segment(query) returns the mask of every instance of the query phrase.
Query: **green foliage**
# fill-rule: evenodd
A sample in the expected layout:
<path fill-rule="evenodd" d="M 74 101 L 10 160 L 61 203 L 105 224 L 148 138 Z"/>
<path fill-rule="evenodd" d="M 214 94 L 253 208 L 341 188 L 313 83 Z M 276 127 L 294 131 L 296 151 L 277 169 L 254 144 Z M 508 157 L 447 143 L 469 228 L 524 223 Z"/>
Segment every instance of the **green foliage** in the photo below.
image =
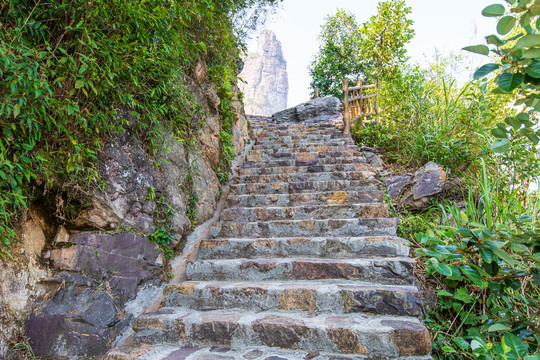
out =
<path fill-rule="evenodd" d="M 376 79 L 378 70 L 382 71 L 381 76 L 391 78 L 398 64 L 406 60 L 406 55 L 405 45 L 414 37 L 413 22 L 407 18 L 411 11 L 403 0 L 389 0 L 379 2 L 377 15 L 373 16 L 363 25 L 358 24 L 354 16 L 351 12 L 341 9 L 334 14 L 327 17 L 319 35 L 320 46 L 314 60 L 310 66 L 311 84 L 312 89 L 318 88 L 321 95 L 331 95 L 342 98 L 342 88 L 341 81 L 345 79 L 356 79 L 361 78 L 368 82 L 372 82 Z"/>
<path fill-rule="evenodd" d="M 453 359 L 522 359 L 538 353 L 540 344 L 540 315 L 537 310 L 540 305 L 540 232 L 538 217 L 540 209 L 540 200 L 536 194 L 523 196 L 521 188 L 512 189 L 499 182 L 496 176 L 488 176 L 488 169 L 482 161 L 482 177 L 479 189 L 470 188 L 464 211 L 453 204 L 440 205 L 442 224 L 434 231 L 418 234 L 418 242 L 422 245 L 415 252 L 425 258 L 427 274 L 436 277 L 443 285 L 438 293 L 438 301 L 435 308 L 431 309 L 427 324 L 434 334 L 434 347 L 436 358 Z"/>
<path fill-rule="evenodd" d="M 510 143 L 524 136 L 537 146 L 540 142 L 540 129 L 534 128 L 532 118 L 537 119 L 536 113 L 540 108 L 540 96 L 538 92 L 540 88 L 540 35 L 538 31 L 540 27 L 540 5 L 537 1 L 527 0 L 507 1 L 506 7 L 499 4 L 488 5 L 481 13 L 485 16 L 498 18 L 497 29 L 498 34 L 506 37 L 501 39 L 496 35 L 490 35 L 485 38 L 488 45 L 478 45 L 466 47 L 463 49 L 484 55 L 488 55 L 492 46 L 491 52 L 498 62 L 486 65 L 477 70 L 474 77 L 479 78 L 490 75 L 494 84 L 498 86 L 493 92 L 500 94 L 509 93 L 517 93 L 517 99 L 513 105 L 523 107 L 523 118 L 513 118 L 494 129 L 493 135 L 500 139 L 493 144 L 493 150 L 500 153 L 504 153 L 510 149 Z"/>
<path fill-rule="evenodd" d="M 199 62 L 207 63 L 209 80 L 217 84 L 219 92 L 229 91 L 236 79 L 238 54 L 242 45 L 238 36 L 247 32 L 254 24 L 234 24 L 230 19 L 241 13 L 249 13 L 249 19 L 259 19 L 271 10 L 280 0 L 210 0 L 187 2 L 174 0 L 126 1 L 97 0 L 92 2 L 77 0 L 52 0 L 47 2 L 28 0 L 7 0 L 0 2 L 0 139 L 0 254 L 5 253 L 16 235 L 13 229 L 20 211 L 28 206 L 38 192 L 73 192 L 97 186 L 98 176 L 95 162 L 102 145 L 113 134 L 126 131 L 142 138 L 151 150 L 155 151 L 162 146 L 163 130 L 171 131 L 176 139 L 190 139 L 194 128 L 200 127 L 201 107 L 193 98 L 185 80 Z"/>
<path fill-rule="evenodd" d="M 405 65 L 394 72 L 394 77 L 381 83 L 380 96 L 380 104 L 383 109 L 383 120 L 376 124 L 368 124 L 365 128 L 358 122 L 353 128 L 353 136 L 359 143 L 382 148 L 390 160 L 407 164 L 412 163 L 422 165 L 429 161 L 433 161 L 453 170 L 465 170 L 475 159 L 486 151 L 489 140 L 476 134 L 486 132 L 485 128 L 490 128 L 510 114 L 504 98 L 490 95 L 486 82 L 481 86 L 466 85 L 459 89 L 453 77 L 446 73 L 446 64 L 444 60 L 431 66 L 430 70 L 423 70 L 416 66 Z"/>

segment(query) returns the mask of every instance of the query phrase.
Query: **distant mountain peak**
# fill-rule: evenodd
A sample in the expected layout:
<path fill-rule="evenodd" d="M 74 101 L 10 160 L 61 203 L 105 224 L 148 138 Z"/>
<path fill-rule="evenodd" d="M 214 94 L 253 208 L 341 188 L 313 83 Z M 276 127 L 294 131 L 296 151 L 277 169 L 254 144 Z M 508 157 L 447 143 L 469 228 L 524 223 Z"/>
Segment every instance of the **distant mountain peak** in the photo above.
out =
<path fill-rule="evenodd" d="M 288 84 L 287 65 L 283 55 L 281 44 L 274 33 L 270 30 L 264 30 L 259 33 L 257 51 L 248 55 L 245 61 L 244 69 L 239 76 L 248 84 L 240 84 L 240 88 L 244 95 L 245 110 L 248 115 L 257 115 L 270 116 L 274 113 L 287 108 Z"/>

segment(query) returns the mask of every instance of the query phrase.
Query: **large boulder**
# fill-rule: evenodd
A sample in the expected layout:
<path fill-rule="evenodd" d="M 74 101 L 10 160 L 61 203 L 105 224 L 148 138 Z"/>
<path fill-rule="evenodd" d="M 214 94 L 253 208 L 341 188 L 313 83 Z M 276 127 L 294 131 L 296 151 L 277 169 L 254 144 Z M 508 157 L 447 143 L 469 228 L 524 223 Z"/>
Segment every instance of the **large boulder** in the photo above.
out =
<path fill-rule="evenodd" d="M 276 122 L 302 122 L 307 120 L 314 121 L 325 121 L 338 119 L 342 119 L 342 114 L 343 108 L 342 104 L 338 98 L 330 96 L 317 98 L 288 109 L 278 112 L 272 115 L 272 119 Z"/>

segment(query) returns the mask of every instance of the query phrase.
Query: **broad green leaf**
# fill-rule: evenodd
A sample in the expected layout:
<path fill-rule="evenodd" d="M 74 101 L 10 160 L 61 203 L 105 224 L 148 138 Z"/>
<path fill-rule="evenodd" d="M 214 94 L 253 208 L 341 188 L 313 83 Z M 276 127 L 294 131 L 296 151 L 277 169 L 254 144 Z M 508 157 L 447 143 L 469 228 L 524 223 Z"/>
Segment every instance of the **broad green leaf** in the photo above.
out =
<path fill-rule="evenodd" d="M 464 265 L 460 267 L 460 270 L 474 283 L 479 287 L 483 287 L 483 284 L 482 279 L 480 274 L 476 269 L 469 265 Z"/>
<path fill-rule="evenodd" d="M 540 139 L 536 134 L 532 133 L 532 134 L 527 135 L 528 139 L 532 142 L 534 143 L 532 144 L 538 145 L 540 143 Z"/>
<path fill-rule="evenodd" d="M 518 356 L 520 358 L 524 357 L 528 352 L 528 347 L 520 338 L 515 335 L 511 333 L 506 333 L 504 336 L 506 345 L 510 347 L 513 354 Z"/>
<path fill-rule="evenodd" d="M 456 343 L 460 348 L 464 350 L 468 349 L 469 345 L 469 343 L 463 339 L 457 337 L 453 339 L 454 343 Z"/>
<path fill-rule="evenodd" d="M 436 271 L 445 276 L 451 276 L 452 274 L 452 272 L 448 265 L 444 264 L 434 264 L 433 267 Z"/>
<path fill-rule="evenodd" d="M 457 351 L 450 346 L 446 345 L 445 345 L 441 347 L 441 350 L 445 353 L 450 353 L 455 352 Z"/>
<path fill-rule="evenodd" d="M 472 340 L 471 343 L 471 348 L 474 352 L 474 350 L 483 348 L 483 345 L 477 340 Z"/>
<path fill-rule="evenodd" d="M 525 68 L 525 71 L 528 75 L 538 79 L 539 77 L 540 79 L 540 61 L 534 61 Z"/>
<path fill-rule="evenodd" d="M 474 45 L 472 46 L 468 46 L 463 48 L 462 50 L 463 50 L 479 54 L 484 55 L 488 55 L 489 53 L 489 48 L 485 45 Z"/>
<path fill-rule="evenodd" d="M 499 139 L 507 138 L 508 136 L 507 132 L 497 127 L 497 128 L 492 129 L 492 135 Z"/>
<path fill-rule="evenodd" d="M 514 27 L 517 21 L 516 17 L 510 16 L 503 16 L 499 21 L 497 25 L 497 32 L 501 35 L 505 35 L 509 33 Z"/>
<path fill-rule="evenodd" d="M 510 148 L 510 141 L 507 139 L 500 139 L 493 142 L 491 149 L 493 149 L 491 150 L 497 153 L 502 153 L 507 152 Z"/>
<path fill-rule="evenodd" d="M 19 104 L 15 104 L 13 110 L 13 117 L 16 118 L 20 113 L 20 111 L 21 109 Z"/>
<path fill-rule="evenodd" d="M 502 249 L 498 248 L 493 250 L 495 254 L 496 255 L 510 266 L 510 267 L 514 268 L 515 266 L 515 261 L 507 252 Z"/>
<path fill-rule="evenodd" d="M 520 25 L 524 28 L 525 28 L 528 26 L 530 26 L 531 14 L 529 11 L 526 11 L 526 12 L 522 14 L 519 21 L 520 21 Z"/>
<path fill-rule="evenodd" d="M 511 330 L 511 327 L 506 324 L 502 323 L 495 323 L 488 328 L 488 331 L 506 331 Z"/>
<path fill-rule="evenodd" d="M 493 63 L 488 63 L 476 70 L 473 76 L 474 79 L 480 79 L 488 75 L 492 72 L 498 69 L 499 69 L 500 65 Z"/>
<path fill-rule="evenodd" d="M 490 35 L 486 37 L 486 42 L 489 44 L 495 45 L 495 46 L 499 47 L 505 44 L 507 42 L 494 35 Z"/>
<path fill-rule="evenodd" d="M 446 291 L 442 290 L 439 291 L 437 293 L 438 296 L 444 296 L 451 297 L 454 295 Z"/>
<path fill-rule="evenodd" d="M 522 57 L 526 59 L 536 58 L 540 58 L 540 48 L 530 48 L 523 53 Z"/>
<path fill-rule="evenodd" d="M 78 89 L 84 86 L 84 80 L 77 80 L 75 84 L 75 88 Z"/>
<path fill-rule="evenodd" d="M 520 73 L 514 73 L 516 74 L 508 73 L 502 73 L 497 79 L 497 83 L 502 90 L 509 93 L 516 89 L 519 86 L 523 83 L 524 79 L 524 75 Z"/>
<path fill-rule="evenodd" d="M 480 254 L 483 260 L 487 263 L 491 263 L 494 257 L 494 255 L 493 251 L 489 248 L 481 248 L 480 250 Z"/>
<path fill-rule="evenodd" d="M 522 112 L 518 114 L 514 117 L 522 123 L 530 120 L 530 116 L 529 114 L 525 112 Z"/>
<path fill-rule="evenodd" d="M 482 15 L 486 17 L 494 17 L 503 15 L 505 12 L 505 8 L 503 5 L 497 4 L 493 4 L 486 7 L 482 10 Z"/>
<path fill-rule="evenodd" d="M 517 49 L 518 48 L 528 48 L 538 46 L 540 45 L 540 34 L 527 34 L 519 39 L 516 44 Z"/>
<path fill-rule="evenodd" d="M 518 129 L 522 126 L 522 123 L 517 119 L 513 117 L 509 117 L 505 119 L 505 123 L 513 127 L 513 128 L 517 130 Z"/>

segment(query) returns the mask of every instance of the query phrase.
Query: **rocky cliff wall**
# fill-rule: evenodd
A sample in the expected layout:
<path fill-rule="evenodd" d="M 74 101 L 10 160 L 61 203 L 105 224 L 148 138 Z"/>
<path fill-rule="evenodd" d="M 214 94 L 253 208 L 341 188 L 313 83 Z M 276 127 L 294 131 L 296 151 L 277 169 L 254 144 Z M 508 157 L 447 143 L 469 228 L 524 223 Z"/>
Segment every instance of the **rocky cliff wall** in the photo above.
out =
<path fill-rule="evenodd" d="M 106 352 L 117 335 L 127 326 L 143 305 L 132 300 L 145 288 L 149 291 L 167 280 L 168 269 L 158 242 L 171 253 L 174 248 L 181 250 L 182 242 L 193 227 L 213 216 L 221 191 L 223 145 L 221 140 L 223 125 L 216 86 L 205 80 L 204 71 L 183 79 L 203 111 L 191 123 L 198 124 L 190 141 L 179 139 L 166 129 L 155 154 L 135 131 L 134 121 L 127 112 L 119 114 L 126 122 L 125 131 L 104 144 L 98 158 L 97 167 L 102 183 L 75 206 L 69 203 L 71 217 L 62 216 L 68 211 L 64 194 L 44 194 L 43 200 L 32 205 L 31 210 L 23 214 L 20 226 L 20 240 L 11 250 L 14 259 L 0 259 L 0 358 L 13 359 L 24 358 L 27 343 L 33 347 L 37 355 L 58 358 L 65 356 L 99 357 Z M 240 153 L 249 137 L 247 121 L 239 101 L 231 103 L 235 112 L 231 143 L 236 153 Z"/>
<path fill-rule="evenodd" d="M 244 95 L 245 110 L 248 115 L 270 116 L 274 113 L 287 108 L 288 84 L 287 68 L 280 43 L 273 32 L 269 30 L 265 30 L 260 33 L 258 40 L 258 47 L 256 52 L 248 55 L 245 61 L 244 68 L 239 76 L 247 83 L 240 84 L 240 88 Z"/>

